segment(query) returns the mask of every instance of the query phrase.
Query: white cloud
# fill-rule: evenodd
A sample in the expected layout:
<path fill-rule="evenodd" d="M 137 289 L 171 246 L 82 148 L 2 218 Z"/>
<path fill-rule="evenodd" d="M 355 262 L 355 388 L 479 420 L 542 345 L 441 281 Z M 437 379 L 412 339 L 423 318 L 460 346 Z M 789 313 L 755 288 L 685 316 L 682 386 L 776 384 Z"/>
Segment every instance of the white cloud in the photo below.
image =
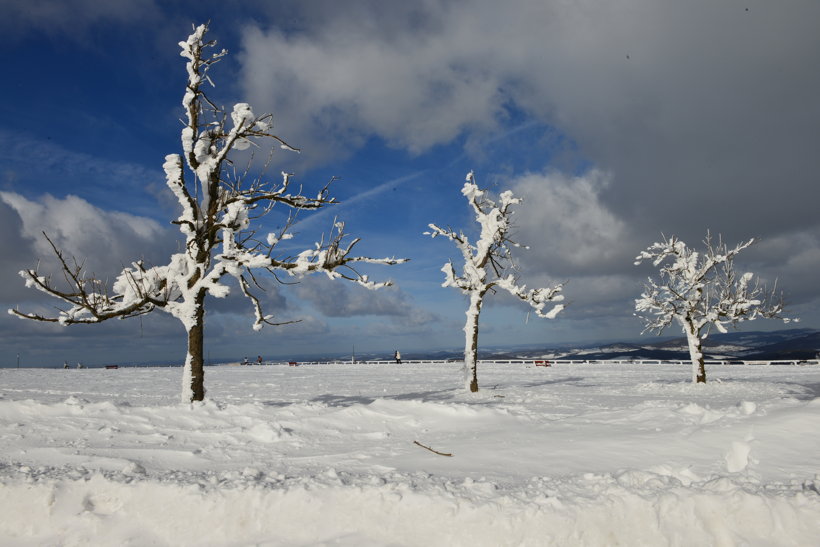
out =
<path fill-rule="evenodd" d="M 789 233 L 774 237 L 760 239 L 737 259 L 739 268 L 748 267 L 758 274 L 770 285 L 777 281 L 778 285 L 785 291 L 787 304 L 794 305 L 804 305 L 818 300 L 817 291 L 817 276 L 820 269 L 820 229 L 816 229 Z"/>
<path fill-rule="evenodd" d="M 816 126 L 820 125 L 820 73 L 809 68 L 820 63 L 820 33 L 816 32 L 820 3 L 801 0 L 784 5 L 758 0 L 739 2 L 630 0 L 613 4 L 581 0 L 576 2 L 521 0 L 511 3 L 427 1 L 411 10 L 363 9 L 371 3 L 355 2 L 334 8 L 322 3 L 323 14 L 308 7 L 297 31 L 250 26 L 244 31 L 242 79 L 250 101 L 275 114 L 280 130 L 305 149 L 304 157 L 315 161 L 352 151 L 374 134 L 412 152 L 422 152 L 460 135 L 499 129 L 510 107 L 527 112 L 568 135 L 591 161 L 614 174 L 617 185 L 603 200 L 637 224 L 654 231 L 713 230 L 751 232 L 757 218 L 777 229 L 789 229 L 814 208 L 804 195 L 817 191 L 811 174 L 820 171 Z M 779 210 L 756 197 L 777 183 Z"/>
<path fill-rule="evenodd" d="M 252 27 L 245 31 L 242 56 L 245 88 L 253 103 L 276 113 L 277 125 L 293 142 L 305 144 L 307 154 L 325 156 L 350 150 L 362 144 L 370 134 L 379 135 L 395 145 L 417 153 L 456 137 L 467 127 L 473 128 L 494 126 L 493 118 L 502 111 L 503 96 L 497 81 L 477 73 L 470 65 L 476 54 L 468 50 L 453 52 L 458 40 L 448 34 L 436 35 L 403 33 L 384 41 L 373 40 L 373 36 L 362 36 L 341 23 L 328 31 L 304 37 L 294 37 L 277 31 L 265 32 Z M 462 26 L 456 30 L 468 31 Z"/>
<path fill-rule="evenodd" d="M 374 136 L 415 154 L 465 138 L 471 153 L 484 155 L 487 164 L 518 173 L 527 154 L 527 169 L 542 170 L 535 162 L 544 151 L 543 163 L 557 166 L 554 146 L 524 142 L 529 133 L 499 143 L 492 140 L 523 120 L 561 136 L 598 169 L 572 176 L 548 172 L 513 179 L 509 187 L 528 198 L 517 217 L 520 241 L 533 247 L 518 254 L 525 276 L 546 281 L 567 281 L 568 316 L 590 308 L 603 313 L 629 303 L 647 271 L 632 267 L 631 257 L 665 232 L 698 242 L 708 228 L 732 241 L 762 235 L 762 243 L 747 253 L 754 270 L 780 283 L 802 302 L 817 294 L 815 278 L 820 244 L 816 211 L 820 110 L 820 73 L 812 69 L 820 64 L 819 4 L 814 0 L 789 1 L 631 0 L 616 3 L 552 0 L 515 0 L 506 3 L 435 0 L 401 3 L 366 0 L 321 0 L 295 4 L 251 2 L 254 18 L 233 5 L 211 23 L 216 37 L 232 34 L 224 26 L 245 19 L 243 51 L 234 51 L 227 63 L 241 62 L 241 99 L 274 114 L 277 132 L 304 151 L 299 157 L 315 164 L 356 151 Z M 25 233 L 13 232 L 3 248 L 23 263 L 51 253 L 38 233 L 42 226 L 61 234 L 63 241 L 100 273 L 139 257 L 142 243 L 150 239 L 134 222 L 108 215 L 84 224 L 69 212 L 96 215 L 96 209 L 72 198 L 23 199 Z M 10 33 L 16 27 L 89 37 L 92 26 L 140 22 L 143 13 L 155 12 L 154 3 L 73 1 L 3 2 L 10 16 L 0 20 L 0 27 Z M 161 173 L 78 155 L 0 132 L 0 148 L 7 180 L 39 166 L 95 180 L 98 187 L 121 180 L 162 180 Z M 391 320 L 422 323 L 425 314 L 387 315 L 408 302 L 390 294 L 351 295 L 346 287 L 340 303 L 345 313 L 375 310 Z M 317 309 L 331 309 L 332 299 L 304 290 Z M 166 37 L 179 18 L 174 15 L 156 26 Z M 363 200 L 386 185 L 349 200 Z M 339 209 L 314 216 L 323 221 Z"/>
<path fill-rule="evenodd" d="M 19 194 L 11 192 L 0 192 L 0 201 L 14 211 L 22 223 L 18 228 L 27 255 L 37 257 L 41 262 L 41 271 L 58 273 L 58 264 L 50 245 L 43 236 L 44 231 L 58 248 L 63 251 L 69 260 L 73 257 L 85 264 L 87 270 L 101 277 L 112 276 L 133 261 L 144 258 L 150 263 L 164 262 L 176 244 L 176 238 L 171 230 L 150 219 L 116 211 L 105 211 L 76 196 L 61 198 L 45 195 L 38 200 L 30 200 Z"/>
<path fill-rule="evenodd" d="M 17 272 L 23 268 L 32 266 L 34 262 L 34 254 L 29 243 L 23 236 L 21 232 L 21 220 L 16 211 L 2 199 L 2 194 L 0 194 L 0 232 L 3 236 L 0 240 L 0 265 L 0 301 L 6 302 L 20 294 L 23 282 Z"/>
<path fill-rule="evenodd" d="M 600 194 L 610 184 L 611 176 L 600 171 L 593 170 L 581 176 L 571 177 L 555 172 L 525 175 L 511 182 L 510 188 L 516 196 L 523 198 L 523 203 L 518 206 L 514 217 L 518 242 L 530 246 L 529 250 L 521 250 L 519 254 L 523 263 L 533 267 L 539 267 L 554 274 L 583 273 L 619 258 L 623 260 L 628 233 L 628 225 L 612 213 L 600 199 Z"/>
<path fill-rule="evenodd" d="M 49 189 L 58 194 L 72 188 L 79 188 L 86 195 L 94 195 L 100 203 L 123 203 L 120 207 L 146 215 L 157 215 L 157 202 L 168 209 L 164 213 L 173 214 L 178 206 L 175 199 L 165 184 L 161 168 L 151 169 L 134 162 L 112 160 L 66 148 L 47 139 L 37 138 L 0 129 L 0 159 L 4 164 L 3 181 L 8 188 L 34 188 L 43 193 Z"/>

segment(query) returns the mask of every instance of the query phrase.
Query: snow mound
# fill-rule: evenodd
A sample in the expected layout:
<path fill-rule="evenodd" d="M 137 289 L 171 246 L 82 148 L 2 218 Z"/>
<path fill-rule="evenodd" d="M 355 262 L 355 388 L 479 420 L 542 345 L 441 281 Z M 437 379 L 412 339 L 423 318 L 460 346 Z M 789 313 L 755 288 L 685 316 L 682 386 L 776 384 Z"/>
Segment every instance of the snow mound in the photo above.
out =
<path fill-rule="evenodd" d="M 714 367 L 707 386 L 689 386 L 687 366 L 556 365 L 547 370 L 516 365 L 482 366 L 482 391 L 472 395 L 461 388 L 460 364 L 372 365 L 293 367 L 208 367 L 209 401 L 180 405 L 177 392 L 179 369 L 59 370 L 0 370 L 0 545 L 474 545 L 812 545 L 820 535 L 820 478 L 813 458 L 820 419 L 820 367 Z"/>

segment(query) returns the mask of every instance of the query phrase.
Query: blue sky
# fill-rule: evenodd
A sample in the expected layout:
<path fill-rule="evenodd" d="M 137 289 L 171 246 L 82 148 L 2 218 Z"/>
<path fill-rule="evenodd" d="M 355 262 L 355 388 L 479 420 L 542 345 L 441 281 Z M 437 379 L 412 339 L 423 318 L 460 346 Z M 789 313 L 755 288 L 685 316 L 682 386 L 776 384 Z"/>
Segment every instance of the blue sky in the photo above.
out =
<path fill-rule="evenodd" d="M 626 0 L 620 3 L 531 1 L 503 3 L 430 0 L 410 5 L 371 1 L 244 2 L 66 1 L 1 1 L 0 42 L 5 81 L 0 89 L 0 255 L 0 304 L 24 308 L 54 305 L 25 288 L 16 271 L 52 260 L 40 232 L 44 230 L 97 274 L 110 277 L 135 258 L 162 265 L 180 241 L 169 221 L 176 215 L 160 169 L 165 155 L 179 151 L 179 121 L 185 74 L 177 43 L 190 33 L 191 24 L 210 20 L 211 35 L 230 55 L 213 69 L 213 98 L 222 105 L 249 101 L 257 113 L 272 112 L 277 134 L 302 150 L 301 154 L 276 154 L 273 170 L 289 169 L 309 193 L 335 175 L 334 193 L 342 203 L 316 215 L 302 215 L 295 244 L 310 245 L 339 217 L 361 241 L 360 254 L 411 257 L 409 264 L 370 271 L 374 278 L 395 280 L 395 288 L 375 293 L 321 279 L 306 279 L 297 285 L 267 285 L 266 306 L 282 320 L 303 319 L 299 324 L 252 332 L 250 306 L 240 298 L 209 302 L 206 351 L 213 359 L 350 353 L 435 350 L 462 346 L 465 299 L 454 290 L 441 288 L 443 262 L 458 256 L 447 242 L 422 235 L 430 221 L 471 231 L 474 225 L 459 191 L 467 172 L 474 169 L 479 183 L 495 190 L 511 189 L 525 199 L 515 218 L 520 242 L 531 246 L 518 254 L 522 278 L 530 287 L 566 281 L 568 308 L 552 321 L 529 316 L 526 307 L 503 298 L 491 299 L 482 314 L 481 345 L 526 344 L 535 346 L 587 340 L 637 338 L 642 326 L 632 315 L 632 304 L 651 268 L 632 266 L 633 257 L 665 232 L 698 243 L 709 229 L 731 241 L 761 238 L 738 263 L 769 281 L 776 279 L 805 327 L 820 328 L 818 177 L 820 170 L 820 37 L 816 31 L 820 8 L 816 2 Z M 14 365 L 18 352 L 24 364 L 57 365 L 65 360 L 93 363 L 184 359 L 184 330 L 174 318 L 157 313 L 139 320 L 63 328 L 0 317 L 0 366 Z M 781 328 L 779 323 L 757 321 L 746 329 Z"/>

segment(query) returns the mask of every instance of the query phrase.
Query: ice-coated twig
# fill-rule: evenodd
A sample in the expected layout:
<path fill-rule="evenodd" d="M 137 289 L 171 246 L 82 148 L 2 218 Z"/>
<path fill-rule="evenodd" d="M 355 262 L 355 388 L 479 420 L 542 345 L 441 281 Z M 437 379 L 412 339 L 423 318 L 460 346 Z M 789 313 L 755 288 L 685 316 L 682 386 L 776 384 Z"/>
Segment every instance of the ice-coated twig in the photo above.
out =
<path fill-rule="evenodd" d="M 734 266 L 734 257 L 754 243 L 754 238 L 729 248 L 719 235 L 717 243 L 713 242 L 711 234 L 707 232 L 704 252 L 697 252 L 675 237 L 663 237 L 662 241 L 654 243 L 636 257 L 635 266 L 649 260 L 659 271 L 659 282 L 649 277 L 640 298 L 635 300 L 635 313 L 644 322 L 644 332 L 654 331 L 660 334 L 673 322 L 678 323 L 687 338 L 692 364 L 692 381 L 701 383 L 706 381 L 702 342 L 712 327 L 721 332 L 727 332 L 726 327 L 761 317 L 781 319 L 785 322 L 798 321 L 783 316 L 783 294 L 777 292 L 776 283 L 770 291 L 751 273 L 744 273 L 738 278 Z"/>

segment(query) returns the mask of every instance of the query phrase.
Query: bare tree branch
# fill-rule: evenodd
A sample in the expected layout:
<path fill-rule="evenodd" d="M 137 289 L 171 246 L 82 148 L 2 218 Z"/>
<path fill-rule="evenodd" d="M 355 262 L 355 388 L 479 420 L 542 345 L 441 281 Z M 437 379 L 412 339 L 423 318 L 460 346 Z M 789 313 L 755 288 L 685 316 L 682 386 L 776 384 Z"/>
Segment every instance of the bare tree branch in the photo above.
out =
<path fill-rule="evenodd" d="M 447 457 L 451 457 L 454 455 L 451 453 L 446 453 L 435 450 L 417 441 L 414 441 L 414 444 L 431 452 L 438 455 Z"/>
<path fill-rule="evenodd" d="M 564 308 L 563 304 L 554 304 L 550 312 L 543 311 L 548 303 L 563 301 L 562 284 L 553 287 L 529 290 L 523 285 L 519 285 L 516 273 L 518 269 L 512 258 L 511 247 L 521 247 L 510 238 L 512 206 L 521 202 L 509 190 L 500 194 L 498 203 L 490 198 L 486 189 L 479 189 L 474 176 L 471 171 L 467 176 L 462 191 L 474 213 L 480 228 L 480 237 L 474 245 L 466 235 L 451 228 L 444 229 L 435 224 L 429 224 L 430 231 L 424 233 L 434 238 L 441 236 L 453 242 L 461 253 L 464 260 L 460 276 L 450 260 L 441 269 L 445 276 L 444 287 L 455 287 L 470 297 L 465 333 L 465 383 L 470 391 L 477 391 L 477 357 L 478 319 L 485 295 L 499 288 L 504 290 L 533 307 L 539 317 L 553 318 Z"/>
<path fill-rule="evenodd" d="M 180 320 L 188 333 L 188 352 L 183 400 L 201 400 L 204 396 L 202 363 L 205 296 L 226 297 L 231 289 L 221 281 L 224 276 L 235 277 L 244 296 L 250 300 L 254 310 L 254 328 L 292 323 L 296 321 L 276 322 L 263 312 L 263 303 L 251 288 L 263 289 L 253 270 L 270 272 L 278 282 L 277 272 L 293 277 L 322 272 L 332 279 L 348 279 L 372 290 L 391 285 L 391 281 L 374 282 L 355 268 L 361 264 L 396 265 L 406 259 L 355 256 L 351 253 L 360 239 L 347 240 L 343 222 L 336 222 L 327 239 L 289 258 L 283 258 L 274 248 L 289 237 L 296 211 L 318 209 L 337 202 L 329 193 L 333 177 L 312 197 L 292 188 L 292 174 L 282 173 L 281 182 L 268 182 L 264 177 L 274 149 L 299 152 L 272 131 L 272 115 L 256 116 L 248 103 L 237 103 L 229 110 L 212 102 L 203 89 L 203 84 L 213 84 L 208 71 L 228 53 L 224 50 L 208 53 L 216 42 L 204 40 L 209 26 L 200 24 L 186 40 L 179 43 L 188 78 L 182 102 L 185 112 L 180 137 L 182 153 L 166 155 L 163 166 L 167 185 L 181 206 L 181 213 L 174 221 L 186 241 L 181 251 L 172 255 L 166 265 L 146 267 L 140 261 L 122 269 L 111 285 L 86 273 L 82 263 L 68 259 L 46 235 L 61 270 L 64 286 L 58 286 L 36 269 L 20 271 L 27 284 L 67 304 L 52 317 L 13 309 L 8 312 L 23 318 L 64 324 L 97 323 L 114 318 L 134 317 L 160 308 Z M 272 143 L 268 159 L 258 176 L 252 176 L 250 161 L 240 173 L 232 160 L 235 152 L 261 146 Z M 289 210 L 287 225 L 263 238 L 252 223 L 271 212 L 278 205 Z"/>
<path fill-rule="evenodd" d="M 644 323 L 644 331 L 654 331 L 660 334 L 673 322 L 677 322 L 687 336 L 693 367 L 693 381 L 706 382 L 701 339 L 707 335 L 712 327 L 726 333 L 726 327 L 760 317 L 781 319 L 785 322 L 796 321 L 782 316 L 783 306 L 782 294 L 778 294 L 776 288 L 769 292 L 750 272 L 737 277 L 734 262 L 735 256 L 755 242 L 752 238 L 729 249 L 720 236 L 714 244 L 711 233 L 707 232 L 702 253 L 696 252 L 674 236 L 653 244 L 636 257 L 635 265 L 648 260 L 659 269 L 660 283 L 649 277 L 640 298 L 635 301 L 636 314 Z"/>

